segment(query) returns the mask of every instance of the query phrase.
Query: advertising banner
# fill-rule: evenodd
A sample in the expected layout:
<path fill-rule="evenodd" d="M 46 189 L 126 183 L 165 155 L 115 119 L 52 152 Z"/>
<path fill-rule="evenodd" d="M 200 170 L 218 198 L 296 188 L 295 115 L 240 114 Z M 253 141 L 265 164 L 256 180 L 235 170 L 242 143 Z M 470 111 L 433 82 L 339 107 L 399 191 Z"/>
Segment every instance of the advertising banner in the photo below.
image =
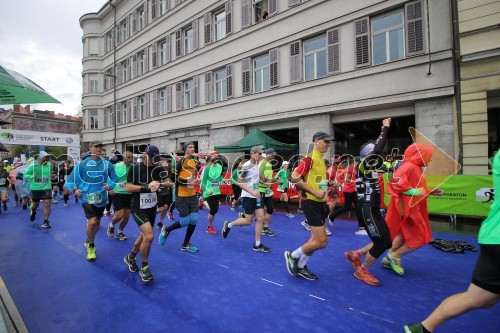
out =
<path fill-rule="evenodd" d="M 427 176 L 427 183 L 428 187 L 433 188 L 437 186 L 444 191 L 444 195 L 439 197 L 437 196 L 429 196 L 428 203 L 428 209 L 429 213 L 442 214 L 451 214 L 467 216 L 475 216 L 484 217 L 488 214 L 494 199 L 494 193 L 492 176 L 480 175 L 454 175 L 446 180 L 447 176 Z M 390 196 L 386 194 L 385 199 L 386 204 L 389 204 Z"/>
<path fill-rule="evenodd" d="M 24 145 L 47 146 L 80 147 L 80 139 L 79 135 L 58 133 L 51 133 L 32 131 L 24 131 L 8 129 L 0 129 L 0 139 L 3 144 L 16 145 Z"/>

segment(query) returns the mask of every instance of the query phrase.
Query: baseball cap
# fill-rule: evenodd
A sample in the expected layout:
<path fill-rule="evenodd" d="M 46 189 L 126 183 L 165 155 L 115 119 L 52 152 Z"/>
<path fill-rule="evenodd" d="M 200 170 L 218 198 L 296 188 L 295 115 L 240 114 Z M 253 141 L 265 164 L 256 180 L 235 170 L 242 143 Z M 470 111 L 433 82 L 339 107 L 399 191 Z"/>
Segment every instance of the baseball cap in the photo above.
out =
<path fill-rule="evenodd" d="M 264 151 L 262 147 L 260 146 L 253 146 L 250 151 L 250 154 L 257 153 L 264 153 Z"/>
<path fill-rule="evenodd" d="M 92 141 L 89 143 L 89 147 L 92 147 L 103 146 L 103 143 L 99 141 L 95 140 L 97 141 Z"/>
<path fill-rule="evenodd" d="M 275 149 L 273 148 L 267 148 L 265 152 L 267 156 L 268 155 L 277 155 L 277 153 Z"/>
<path fill-rule="evenodd" d="M 219 155 L 219 152 L 214 150 L 215 151 L 211 151 L 209 154 L 209 156 Z"/>
<path fill-rule="evenodd" d="M 314 133 L 312 140 L 313 138 L 313 142 L 315 142 L 317 140 L 334 141 L 335 139 L 334 137 L 325 132 L 321 131 Z"/>
<path fill-rule="evenodd" d="M 282 165 L 287 165 L 290 163 L 287 161 L 283 161 Z"/>
<path fill-rule="evenodd" d="M 3 160 L 3 163 L 8 163 L 10 161 L 6 160 Z"/>
<path fill-rule="evenodd" d="M 158 147 L 157 147 L 154 145 L 149 145 L 144 152 L 144 153 L 148 155 L 148 157 L 152 160 L 157 156 L 160 154 Z"/>

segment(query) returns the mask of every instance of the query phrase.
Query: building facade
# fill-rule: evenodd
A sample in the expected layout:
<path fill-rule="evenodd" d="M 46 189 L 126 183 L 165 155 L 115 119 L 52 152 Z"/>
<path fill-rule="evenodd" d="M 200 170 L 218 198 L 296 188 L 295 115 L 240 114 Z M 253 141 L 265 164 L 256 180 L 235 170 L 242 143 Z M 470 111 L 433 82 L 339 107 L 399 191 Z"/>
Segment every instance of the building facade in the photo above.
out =
<path fill-rule="evenodd" d="M 213 1 L 147 0 L 143 1 L 116 0 L 106 4 L 96 13 L 90 13 L 81 17 L 80 24 L 83 30 L 83 87 L 84 142 L 99 138 L 109 147 L 125 148 L 126 144 L 156 144 L 165 152 L 176 151 L 186 140 L 195 141 L 200 151 L 235 142 L 256 126 L 267 133 L 282 135 L 290 143 L 299 143 L 299 152 L 306 152 L 314 132 L 321 130 L 334 134 L 339 140 L 335 150 L 354 154 L 366 139 L 375 139 L 380 129 L 380 120 L 387 117 L 394 118 L 394 131 L 401 131 L 401 137 L 393 140 L 392 145 L 404 149 L 409 142 L 408 126 L 413 126 L 454 158 L 458 150 L 457 119 L 455 110 L 452 8 L 450 1 L 353 0 L 347 3 L 341 0 L 235 0 Z"/>
<path fill-rule="evenodd" d="M 461 139 L 463 147 L 463 172 L 467 174 L 487 174 L 487 159 L 493 152 L 499 148 L 500 140 L 500 1 L 470 0 L 457 1 L 456 11 L 458 15 L 460 55 L 459 72 L 460 77 L 459 88 L 460 105 L 459 114 L 462 127 L 461 131 L 462 135 Z"/>

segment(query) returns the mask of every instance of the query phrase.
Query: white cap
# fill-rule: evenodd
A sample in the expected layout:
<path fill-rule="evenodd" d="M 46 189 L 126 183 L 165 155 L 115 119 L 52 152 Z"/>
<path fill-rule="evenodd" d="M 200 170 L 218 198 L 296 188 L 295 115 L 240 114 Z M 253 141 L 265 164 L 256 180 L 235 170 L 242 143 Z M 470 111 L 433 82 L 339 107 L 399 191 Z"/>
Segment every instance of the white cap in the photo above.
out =
<path fill-rule="evenodd" d="M 39 154 L 39 158 L 42 158 L 48 155 L 49 154 L 45 151 L 40 151 Z"/>
<path fill-rule="evenodd" d="M 282 165 L 287 165 L 290 163 L 287 161 L 283 161 Z"/>
<path fill-rule="evenodd" d="M 4 163 L 8 162 L 7 163 L 10 161 L 6 160 L 3 160 L 3 164 Z"/>

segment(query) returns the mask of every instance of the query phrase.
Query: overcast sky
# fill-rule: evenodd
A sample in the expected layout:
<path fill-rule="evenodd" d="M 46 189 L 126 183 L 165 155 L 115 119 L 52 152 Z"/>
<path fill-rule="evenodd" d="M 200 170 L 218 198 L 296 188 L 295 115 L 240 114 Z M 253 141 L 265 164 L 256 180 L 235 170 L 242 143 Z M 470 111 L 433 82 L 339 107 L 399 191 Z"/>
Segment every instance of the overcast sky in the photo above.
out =
<path fill-rule="evenodd" d="M 82 53 L 82 30 L 79 23 L 79 18 L 85 14 L 97 11 L 109 1 L 103 0 L 0 0 L 0 65 L 26 76 L 46 90 L 51 95 L 63 104 L 32 104 L 32 109 L 49 110 L 70 115 L 77 115 L 80 110 L 82 89 L 81 65 Z M 12 105 L 0 105 L 0 107 L 8 109 Z"/>

